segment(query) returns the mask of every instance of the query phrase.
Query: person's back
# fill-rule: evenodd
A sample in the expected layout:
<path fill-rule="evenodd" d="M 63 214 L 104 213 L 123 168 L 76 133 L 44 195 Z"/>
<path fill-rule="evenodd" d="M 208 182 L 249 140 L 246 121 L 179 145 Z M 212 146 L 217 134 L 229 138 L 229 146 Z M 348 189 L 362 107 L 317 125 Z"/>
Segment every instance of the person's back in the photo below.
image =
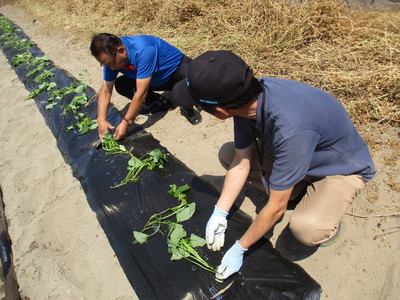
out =
<path fill-rule="evenodd" d="M 373 163 L 369 153 L 368 146 L 359 134 L 344 107 L 336 98 L 324 91 L 301 82 L 281 79 L 267 78 L 262 78 L 267 93 L 265 110 L 266 118 L 266 134 L 269 138 L 265 139 L 266 146 L 285 155 L 295 158 L 301 156 L 298 162 L 292 161 L 291 166 L 286 160 L 282 167 L 289 178 L 292 174 L 288 169 L 295 173 L 296 168 L 303 169 L 306 175 L 319 177 L 338 174 L 359 174 L 367 181 L 372 178 L 375 172 Z"/>
<path fill-rule="evenodd" d="M 146 35 L 138 35 L 134 36 L 124 36 L 120 38 L 124 45 L 127 52 L 129 66 L 127 67 L 115 70 L 108 67 L 104 69 L 105 74 L 104 79 L 110 81 L 115 79 L 119 72 L 132 79 L 144 79 L 152 76 L 150 86 L 156 87 L 161 85 L 167 83 L 180 64 L 183 56 L 182 52 L 175 47 L 158 37 Z"/>

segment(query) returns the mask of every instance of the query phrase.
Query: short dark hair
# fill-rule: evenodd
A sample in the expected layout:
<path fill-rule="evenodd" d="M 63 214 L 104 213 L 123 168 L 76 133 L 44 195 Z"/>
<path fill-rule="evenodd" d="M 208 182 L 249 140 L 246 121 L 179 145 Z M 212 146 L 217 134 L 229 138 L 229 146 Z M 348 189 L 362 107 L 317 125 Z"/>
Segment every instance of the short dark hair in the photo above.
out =
<path fill-rule="evenodd" d="M 92 39 L 92 41 L 90 46 L 91 54 L 95 57 L 97 57 L 102 53 L 112 56 L 114 55 L 117 48 L 119 46 L 123 45 L 123 44 L 120 38 L 115 35 L 107 33 L 102 33 L 95 35 Z"/>
<path fill-rule="evenodd" d="M 200 102 L 196 103 L 205 111 L 211 114 L 215 114 L 216 112 L 216 106 L 229 109 L 238 109 L 244 106 L 245 104 L 254 99 L 262 92 L 263 92 L 262 86 L 260 81 L 254 77 L 252 77 L 251 81 L 248 87 L 241 96 L 227 103 L 218 105 Z"/>

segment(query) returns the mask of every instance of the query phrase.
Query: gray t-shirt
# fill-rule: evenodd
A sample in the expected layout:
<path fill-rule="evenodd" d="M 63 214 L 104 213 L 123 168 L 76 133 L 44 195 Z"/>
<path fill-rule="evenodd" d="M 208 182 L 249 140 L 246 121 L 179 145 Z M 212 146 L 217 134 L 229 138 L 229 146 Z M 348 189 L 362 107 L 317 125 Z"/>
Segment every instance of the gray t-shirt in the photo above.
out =
<path fill-rule="evenodd" d="M 265 123 L 264 128 L 264 145 L 274 153 L 275 157 L 269 184 L 272 189 L 283 190 L 290 188 L 303 179 L 306 175 L 320 177 L 332 175 L 343 175 L 356 174 L 362 176 L 366 182 L 375 175 L 375 168 L 366 143 L 359 134 L 343 106 L 333 96 L 322 90 L 303 83 L 289 80 L 269 78 L 262 78 L 266 94 L 264 112 Z M 254 141 L 255 135 L 254 127 L 261 134 L 261 119 L 263 94 L 259 94 L 256 121 L 240 117 L 234 117 L 235 148 L 242 149 L 247 147 Z"/>

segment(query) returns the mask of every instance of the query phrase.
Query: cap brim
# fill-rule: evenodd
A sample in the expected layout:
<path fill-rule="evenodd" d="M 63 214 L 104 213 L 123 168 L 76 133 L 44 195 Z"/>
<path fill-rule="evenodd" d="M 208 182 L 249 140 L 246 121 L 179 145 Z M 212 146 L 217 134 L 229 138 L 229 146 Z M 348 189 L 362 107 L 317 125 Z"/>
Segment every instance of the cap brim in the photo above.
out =
<path fill-rule="evenodd" d="M 175 105 L 183 107 L 187 107 L 199 104 L 197 102 L 194 98 L 193 99 L 189 93 L 188 87 L 185 80 L 182 80 L 180 81 L 174 85 L 172 92 L 173 100 Z"/>

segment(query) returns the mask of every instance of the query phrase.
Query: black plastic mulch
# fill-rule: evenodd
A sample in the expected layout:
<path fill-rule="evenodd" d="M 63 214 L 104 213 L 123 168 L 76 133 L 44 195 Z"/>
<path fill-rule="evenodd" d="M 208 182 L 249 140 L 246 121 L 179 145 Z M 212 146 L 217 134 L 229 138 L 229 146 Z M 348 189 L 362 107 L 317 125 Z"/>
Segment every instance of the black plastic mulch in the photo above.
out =
<path fill-rule="evenodd" d="M 172 155 L 169 155 L 169 162 L 163 170 L 147 171 L 142 172 L 142 180 L 117 189 L 109 188 L 125 177 L 128 158 L 123 155 L 106 155 L 101 148 L 96 149 L 97 129 L 80 136 L 76 130 L 67 132 L 65 128 L 76 123 L 75 115 L 70 113 L 62 115 L 62 107 L 70 103 L 75 94 L 67 95 L 52 110 L 46 110 L 48 96 L 44 91 L 33 100 L 39 109 L 57 141 L 58 147 L 66 162 L 71 165 L 74 175 L 81 183 L 90 206 L 96 213 L 98 219 L 130 283 L 140 299 L 209 299 L 222 289 L 233 283 L 218 299 L 320 299 L 321 286 L 299 266 L 285 259 L 274 249 L 268 240 L 261 240 L 246 253 L 241 271 L 222 283 L 216 282 L 212 274 L 184 260 L 171 261 L 167 249 L 166 238 L 160 234 L 155 235 L 144 245 L 133 244 L 132 230 L 140 230 L 151 215 L 179 204 L 176 200 L 167 194 L 171 184 L 181 185 L 189 184 L 191 188 L 187 200 L 196 203 L 196 214 L 183 224 L 187 232 L 203 236 L 206 223 L 218 198 L 218 192 Z M 222 251 L 215 253 L 204 247 L 197 251 L 213 266 L 217 266 L 225 252 L 251 223 L 250 217 L 237 209 L 229 218 L 225 247 Z M 165 153 L 169 153 L 159 142 L 137 125 L 131 125 L 127 137 L 122 143 L 129 149 L 134 146 L 133 155 L 139 156 L 158 147 Z M 56 82 L 58 89 L 79 81 L 52 63 L 45 70 L 54 69 L 56 76 L 49 80 Z M 13 68 L 29 92 L 39 85 L 32 81 L 36 76 L 25 76 L 33 68 L 23 64 Z M 85 92 L 90 97 L 95 96 L 88 106 L 84 107 L 81 111 L 90 115 L 92 119 L 96 119 L 97 107 L 94 90 L 89 86 Z M 4 45 L 5 40 L 2 34 L 0 45 L 9 63 L 16 54 L 27 52 Z M 110 122 L 116 125 L 120 122 L 121 116 L 117 108 L 110 106 L 108 117 Z M 27 50 L 36 58 L 44 55 L 37 46 L 32 46 Z M 29 39 L 15 24 L 17 39 Z"/>

